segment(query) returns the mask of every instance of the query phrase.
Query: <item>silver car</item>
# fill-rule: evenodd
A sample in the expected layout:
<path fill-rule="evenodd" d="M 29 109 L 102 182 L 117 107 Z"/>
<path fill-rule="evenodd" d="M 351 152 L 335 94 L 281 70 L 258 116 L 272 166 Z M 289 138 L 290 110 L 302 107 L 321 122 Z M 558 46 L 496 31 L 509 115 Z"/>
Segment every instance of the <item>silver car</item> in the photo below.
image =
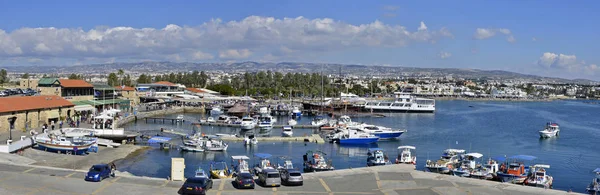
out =
<path fill-rule="evenodd" d="M 266 187 L 267 186 L 279 186 L 281 185 L 281 181 L 280 174 L 277 170 L 273 169 L 263 169 L 263 171 L 259 173 L 259 178 L 258 178 L 261 184 Z"/>
<path fill-rule="evenodd" d="M 287 185 L 303 185 L 303 178 L 301 172 L 296 170 L 290 169 L 285 169 L 280 171 L 281 175 L 281 180 L 282 184 Z"/>

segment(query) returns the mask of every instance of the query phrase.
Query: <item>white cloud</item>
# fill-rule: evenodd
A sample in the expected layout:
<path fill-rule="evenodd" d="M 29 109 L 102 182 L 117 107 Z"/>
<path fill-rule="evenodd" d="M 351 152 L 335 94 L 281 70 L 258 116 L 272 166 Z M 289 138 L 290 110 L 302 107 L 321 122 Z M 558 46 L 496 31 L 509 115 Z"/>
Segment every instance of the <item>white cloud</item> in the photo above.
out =
<path fill-rule="evenodd" d="M 546 52 L 541 56 L 537 62 L 537 64 L 547 69 L 551 69 L 566 70 L 570 72 L 592 71 L 593 72 L 598 71 L 598 67 L 594 64 L 588 65 L 582 60 L 578 60 L 575 55 L 555 54 L 557 53 Z"/>
<path fill-rule="evenodd" d="M 265 54 L 279 52 L 281 47 L 294 51 L 294 55 L 298 56 L 335 50 L 340 51 L 347 49 L 374 47 L 402 47 L 410 44 L 421 43 L 432 43 L 439 39 L 452 37 L 452 33 L 444 28 L 437 30 L 430 29 L 422 22 L 416 31 L 409 31 L 406 27 L 398 25 L 389 25 L 377 20 L 370 23 L 353 25 L 327 18 L 308 19 L 303 17 L 278 19 L 272 17 L 250 16 L 239 21 L 230 21 L 226 22 L 219 19 L 214 19 L 197 26 L 181 26 L 170 24 L 162 28 L 107 27 L 103 26 L 88 30 L 84 30 L 80 28 L 56 28 L 52 27 L 36 28 L 21 28 L 10 32 L 0 31 L 0 58 L 54 58 L 72 60 L 91 58 L 104 59 L 114 58 L 118 61 L 136 59 L 168 60 L 172 59 L 185 61 L 192 60 L 213 59 L 215 55 L 231 58 L 255 57 L 250 53 L 258 53 Z"/>
<path fill-rule="evenodd" d="M 438 54 L 438 55 L 441 59 L 445 59 L 451 57 L 452 55 L 452 54 L 448 52 L 443 52 L 443 51 Z"/>
<path fill-rule="evenodd" d="M 475 30 L 474 37 L 476 39 L 481 40 L 490 38 L 498 34 L 499 33 L 505 35 L 507 41 L 512 43 L 516 42 L 516 38 L 515 38 L 510 30 L 505 28 L 500 28 L 496 29 L 490 28 L 478 28 Z"/>
<path fill-rule="evenodd" d="M 246 49 L 237 50 L 233 49 L 229 49 L 231 50 L 221 51 L 219 53 L 219 58 L 226 59 L 241 59 L 248 58 L 251 54 L 250 50 Z"/>

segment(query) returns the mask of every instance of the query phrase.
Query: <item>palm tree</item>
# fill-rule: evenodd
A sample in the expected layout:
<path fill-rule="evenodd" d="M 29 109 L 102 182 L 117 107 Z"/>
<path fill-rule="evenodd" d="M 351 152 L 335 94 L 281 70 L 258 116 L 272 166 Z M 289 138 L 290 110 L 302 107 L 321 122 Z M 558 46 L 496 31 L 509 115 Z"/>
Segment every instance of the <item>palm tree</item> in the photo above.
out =
<path fill-rule="evenodd" d="M 119 75 L 119 79 L 122 87 L 123 84 L 123 79 L 124 71 L 121 69 L 119 69 L 117 74 Z"/>

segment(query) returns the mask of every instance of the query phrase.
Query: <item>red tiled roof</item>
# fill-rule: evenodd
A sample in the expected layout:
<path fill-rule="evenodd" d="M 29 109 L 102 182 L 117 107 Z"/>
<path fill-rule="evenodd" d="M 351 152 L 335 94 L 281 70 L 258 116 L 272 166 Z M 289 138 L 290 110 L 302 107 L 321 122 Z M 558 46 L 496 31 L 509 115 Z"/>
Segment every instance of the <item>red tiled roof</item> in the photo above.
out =
<path fill-rule="evenodd" d="M 90 84 L 83 80 L 64 79 L 63 79 L 59 79 L 59 81 L 62 87 L 73 88 L 93 87 L 94 86 Z"/>
<path fill-rule="evenodd" d="M 194 93 L 207 93 L 205 91 L 195 88 L 186 88 L 186 90 L 187 90 Z"/>
<path fill-rule="evenodd" d="M 12 97 L 8 97 L 0 98 L 0 113 L 19 111 L 32 110 L 51 108 L 63 107 L 74 106 L 74 104 L 67 100 L 61 97 L 49 95 L 50 96 L 28 96 Z"/>
<path fill-rule="evenodd" d="M 170 86 L 175 86 L 175 84 L 167 81 L 158 81 L 160 82 L 156 82 L 152 84 L 158 84 Z"/>
<path fill-rule="evenodd" d="M 135 91 L 135 88 L 127 86 L 116 86 L 114 87 L 116 90 L 125 91 Z"/>

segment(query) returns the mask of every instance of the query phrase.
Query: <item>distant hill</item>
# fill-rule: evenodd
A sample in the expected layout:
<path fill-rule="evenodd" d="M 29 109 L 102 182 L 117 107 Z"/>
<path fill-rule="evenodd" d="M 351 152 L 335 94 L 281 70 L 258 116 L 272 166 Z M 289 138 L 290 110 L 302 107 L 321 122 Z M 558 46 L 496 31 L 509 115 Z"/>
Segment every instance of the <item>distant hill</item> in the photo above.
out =
<path fill-rule="evenodd" d="M 14 66 L 4 67 L 11 72 L 24 72 L 50 74 L 91 73 L 101 74 L 115 72 L 119 69 L 136 73 L 157 73 L 180 72 L 192 71 L 196 70 L 201 71 L 219 71 L 231 73 L 244 72 L 267 71 L 267 70 L 283 72 L 303 72 L 308 73 L 317 72 L 321 72 L 321 67 L 325 74 L 341 74 L 346 75 L 392 77 L 434 77 L 451 76 L 457 78 L 464 78 L 475 79 L 479 78 L 496 79 L 521 79 L 554 83 L 598 84 L 598 82 L 584 79 L 578 79 L 572 80 L 559 78 L 545 77 L 498 70 L 486 70 L 454 68 L 427 68 L 388 66 L 337 64 L 308 63 L 292 62 L 271 63 L 255 62 L 250 61 L 235 63 L 195 63 L 185 62 L 181 63 L 173 62 L 162 62 L 151 61 L 147 62 L 98 64 L 66 66 L 45 66 L 37 68 L 30 66 Z"/>

